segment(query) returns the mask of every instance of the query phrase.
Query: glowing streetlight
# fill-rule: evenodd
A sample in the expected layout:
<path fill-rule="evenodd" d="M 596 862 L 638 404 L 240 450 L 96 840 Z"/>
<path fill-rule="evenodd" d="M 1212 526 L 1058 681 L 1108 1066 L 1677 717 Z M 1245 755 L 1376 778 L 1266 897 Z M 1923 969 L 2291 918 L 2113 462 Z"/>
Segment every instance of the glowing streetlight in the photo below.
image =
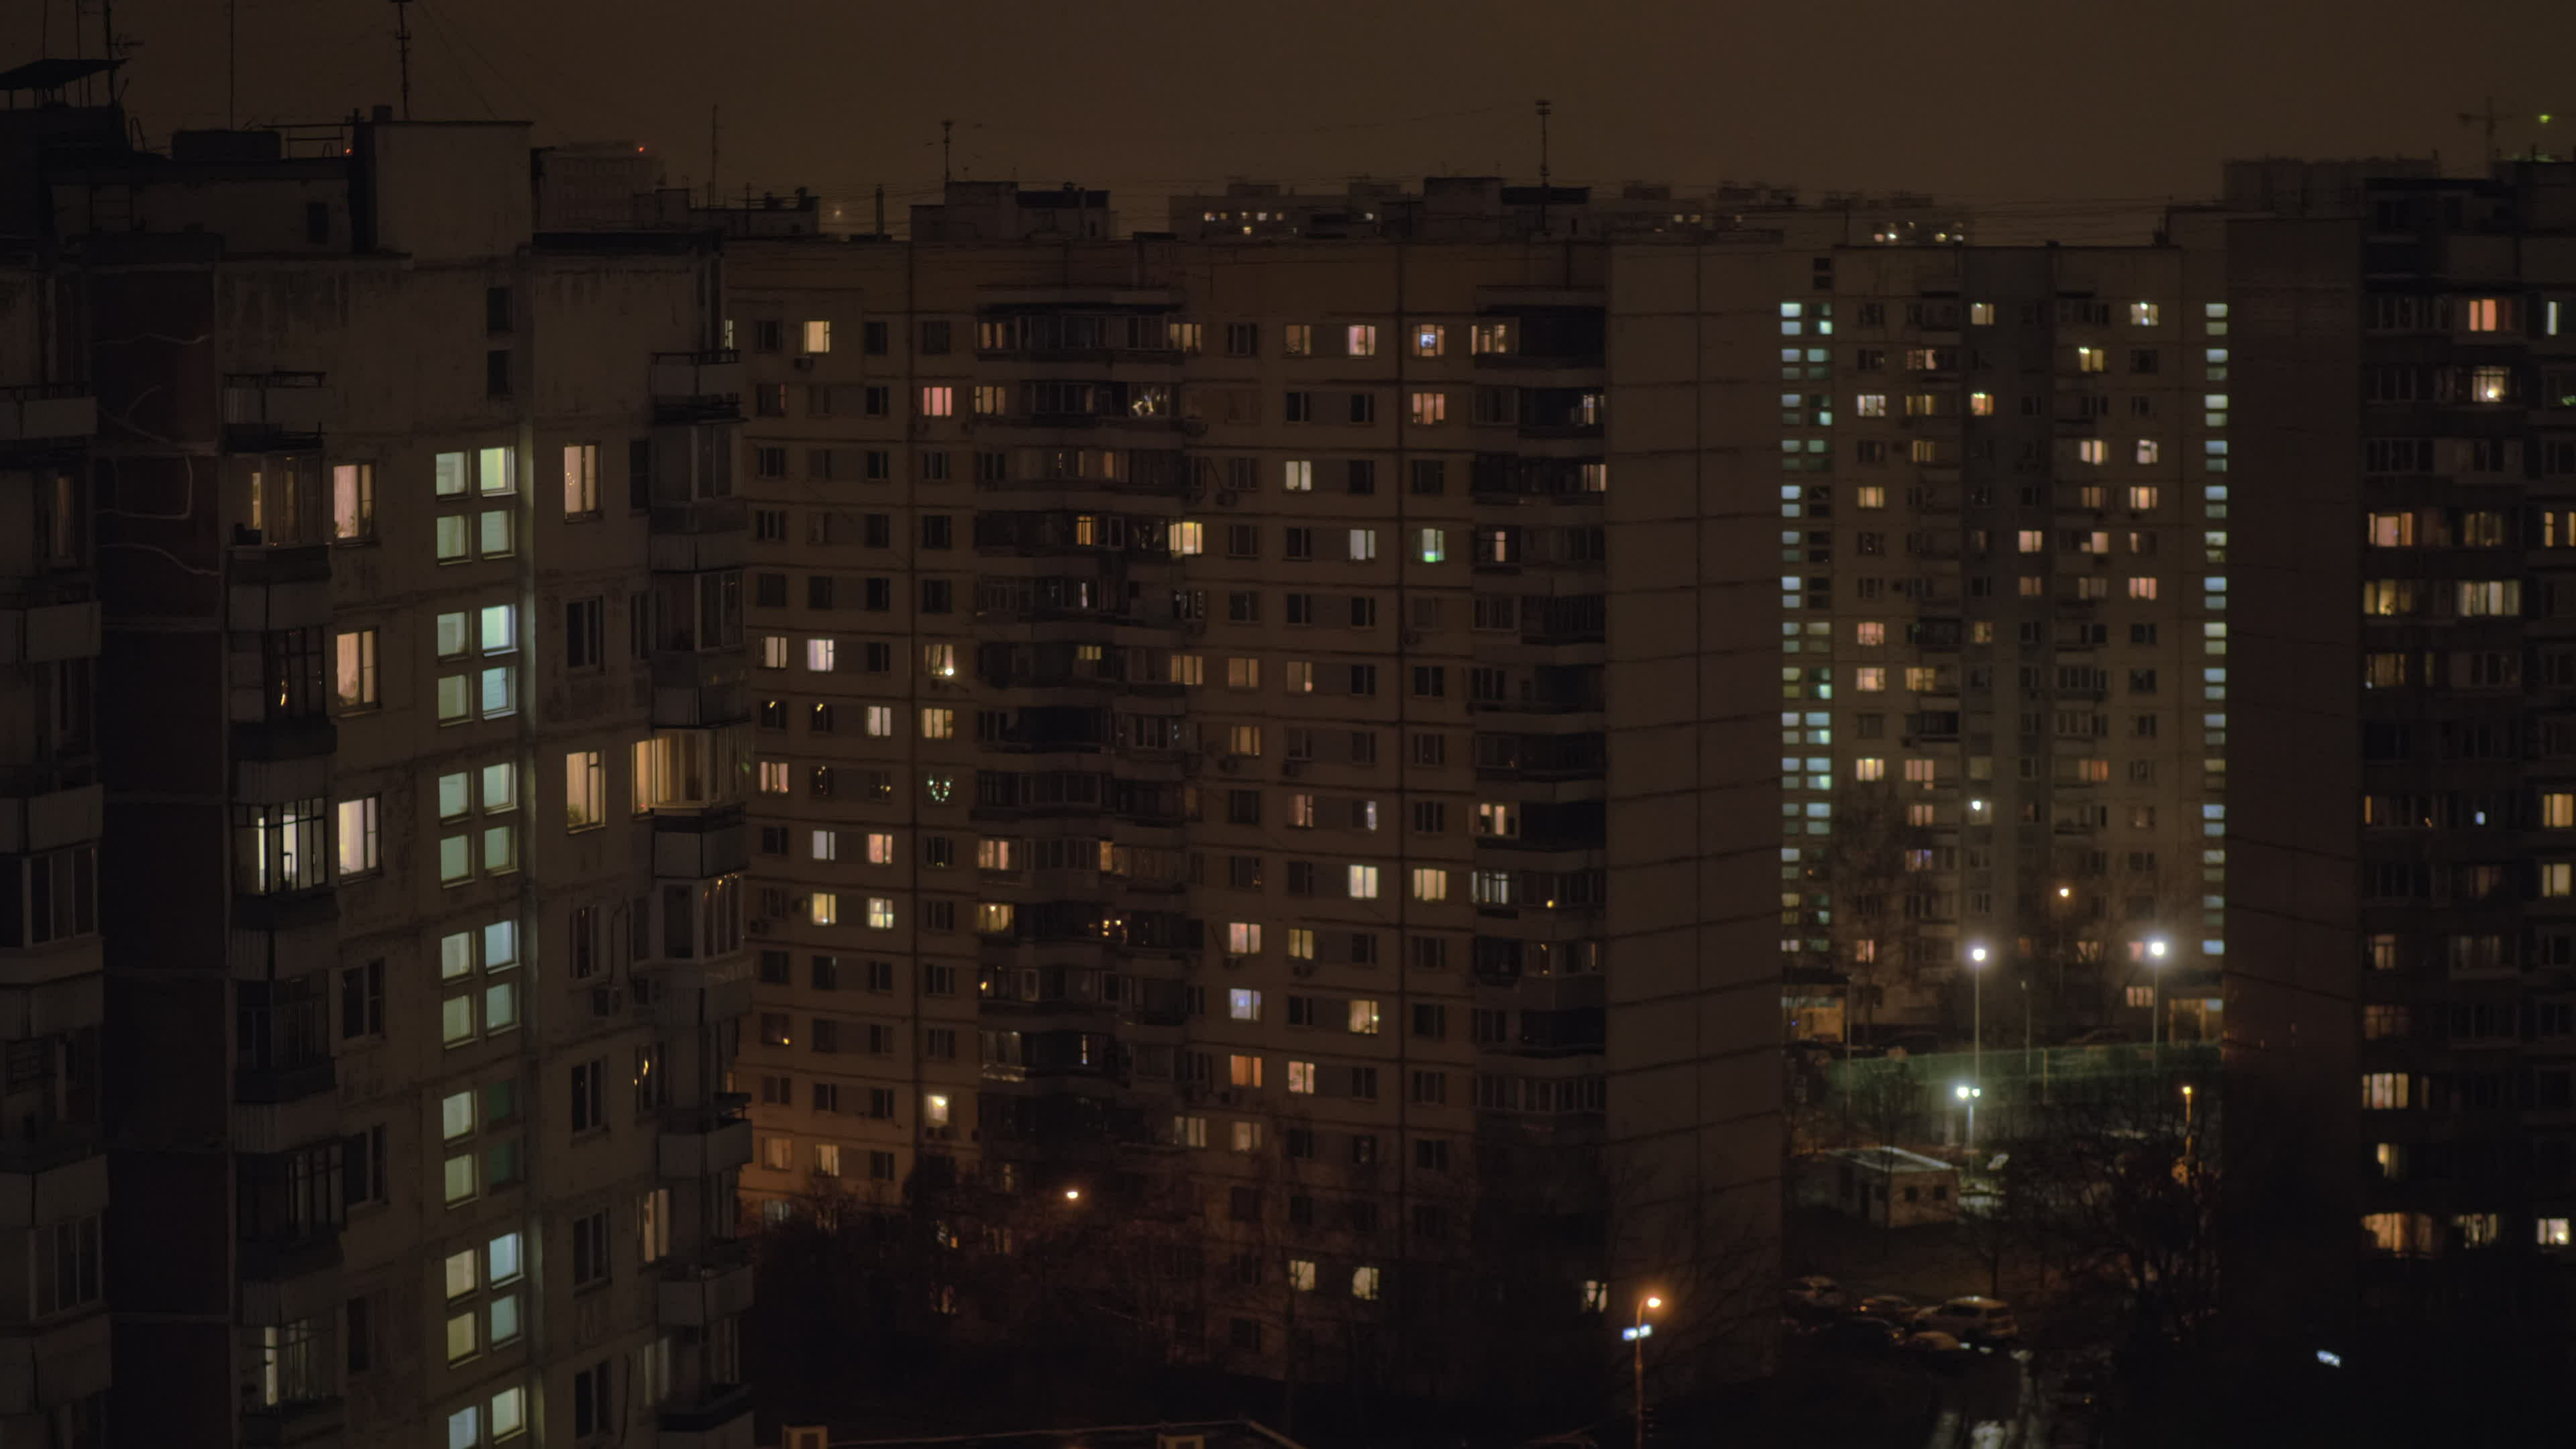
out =
<path fill-rule="evenodd" d="M 2160 1064 L 2161 1042 L 2160 968 L 2168 953 L 2168 941 L 2159 935 L 2146 941 L 2146 951 L 2151 983 L 2151 1064 Z"/>
<path fill-rule="evenodd" d="M 1067 1187 L 1063 1193 L 1064 1200 L 1068 1202 L 1078 1202 L 1082 1196 L 1081 1190 L 1077 1187 Z"/>
<path fill-rule="evenodd" d="M 1972 979 L 1973 1030 L 1972 1053 L 1972 1079 L 1981 1089 L 1982 1081 L 1982 982 L 1990 955 L 1989 948 L 1981 943 L 1971 944 L 1968 954 Z"/>
<path fill-rule="evenodd" d="M 1643 1356 L 1645 1340 L 1652 1336 L 1652 1325 L 1646 1321 L 1647 1314 L 1664 1306 L 1664 1301 L 1658 1293 L 1648 1292 L 1639 1298 L 1634 1323 L 1622 1331 L 1622 1340 L 1631 1343 L 1635 1394 L 1635 1442 L 1638 1449 L 1644 1449 L 1646 1402 Z"/>
<path fill-rule="evenodd" d="M 1966 1107 L 1966 1124 L 1965 1147 L 1973 1158 L 1975 1142 L 1974 1134 L 1976 1105 L 1982 1094 L 1982 1087 L 1964 1083 L 1955 1085 L 1954 1094 Z"/>

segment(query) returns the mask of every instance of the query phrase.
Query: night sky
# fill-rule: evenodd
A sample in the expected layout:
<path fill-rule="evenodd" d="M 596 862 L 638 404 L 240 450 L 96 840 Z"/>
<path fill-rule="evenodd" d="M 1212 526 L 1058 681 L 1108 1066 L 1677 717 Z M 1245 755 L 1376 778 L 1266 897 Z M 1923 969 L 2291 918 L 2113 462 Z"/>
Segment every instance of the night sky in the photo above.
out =
<path fill-rule="evenodd" d="M 857 198 L 885 183 L 895 215 L 939 180 L 938 118 L 957 118 L 960 174 L 1113 187 L 1131 224 L 1158 225 L 1160 195 L 1237 176 L 1333 183 L 1346 176 L 1537 170 L 1533 98 L 1556 103 L 1555 175 L 1569 182 L 1767 180 L 1820 189 L 1922 188 L 1974 203 L 2020 202 L 2026 218 L 2054 225 L 2055 202 L 2205 195 L 2227 155 L 2427 154 L 2467 163 L 2483 144 L 2458 111 L 2576 109 L 2576 0 L 2010 0 L 1952 5 L 1892 0 L 1373 0 L 1125 0 L 1107 4 L 982 0 L 422 0 L 414 4 L 416 116 L 532 119 L 541 142 L 632 138 L 652 145 L 675 183 L 707 180 L 709 106 L 723 107 L 722 183 Z M 396 93 L 388 0 L 238 0 L 238 96 L 246 122 L 332 119 Z M 119 29 L 138 42 L 126 99 L 155 145 L 174 127 L 223 124 L 226 100 L 223 0 L 116 0 Z M 16 0 L 0 9 L 0 55 L 34 56 L 44 9 L 61 55 L 74 0 Z M 2533 128 L 2509 122 L 2501 139 L 2527 147 Z M 2576 149 L 2576 116 L 2556 126 Z"/>

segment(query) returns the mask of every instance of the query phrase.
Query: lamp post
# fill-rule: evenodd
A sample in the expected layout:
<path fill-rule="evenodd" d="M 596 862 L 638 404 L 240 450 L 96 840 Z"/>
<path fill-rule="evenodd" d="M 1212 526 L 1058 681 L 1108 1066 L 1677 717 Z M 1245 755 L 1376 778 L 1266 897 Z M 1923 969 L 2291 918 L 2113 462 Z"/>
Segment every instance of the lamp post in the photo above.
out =
<path fill-rule="evenodd" d="M 1652 1333 L 1652 1325 L 1646 1322 L 1647 1314 L 1664 1306 L 1661 1297 L 1653 1293 L 1640 1296 L 1633 1325 L 1623 1329 L 1622 1337 L 1632 1345 L 1632 1355 L 1635 1401 L 1635 1429 L 1634 1442 L 1638 1449 L 1644 1449 L 1646 1434 L 1646 1398 L 1643 1359 L 1644 1342 Z"/>
<path fill-rule="evenodd" d="M 2148 965 L 2151 984 L 2151 1066 L 2160 1068 L 2161 1054 L 2161 1041 L 2160 968 L 2168 952 L 2168 942 L 2162 937 L 2154 937 L 2146 943 Z"/>
<path fill-rule="evenodd" d="M 1982 1088 L 1962 1082 L 1955 1087 L 1955 1096 L 1966 1106 L 1966 1150 L 1973 1160 L 1975 1143 L 1975 1114 L 1977 1101 L 1982 1097 Z"/>
<path fill-rule="evenodd" d="M 1982 1089 L 1982 980 L 1990 952 L 1984 944 L 1973 944 L 1969 952 L 1972 982 L 1972 1031 L 1972 1080 Z"/>

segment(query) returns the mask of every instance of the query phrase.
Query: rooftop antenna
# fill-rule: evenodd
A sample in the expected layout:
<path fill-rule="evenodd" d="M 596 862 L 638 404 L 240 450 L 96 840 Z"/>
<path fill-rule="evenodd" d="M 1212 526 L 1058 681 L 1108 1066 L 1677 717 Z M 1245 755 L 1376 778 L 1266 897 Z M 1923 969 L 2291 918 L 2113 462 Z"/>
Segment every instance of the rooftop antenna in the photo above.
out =
<path fill-rule="evenodd" d="M 2458 121 L 2465 126 L 2475 126 L 2481 129 L 2486 162 L 2491 165 L 2502 159 L 2496 144 L 2499 123 L 2509 121 L 2530 121 L 2545 126 L 2557 118 L 2550 112 L 2533 113 L 2509 109 L 2499 110 L 2493 98 L 2487 97 L 2480 112 L 2457 114 Z M 2536 136 L 2530 152 L 2536 160 L 2539 155 Z"/>
<path fill-rule="evenodd" d="M 411 82 L 410 59 L 411 34 L 408 24 L 408 6 L 412 0 L 392 0 L 397 17 L 398 77 L 402 120 L 411 120 Z"/>
<path fill-rule="evenodd" d="M 1549 124 L 1553 106 L 1549 100 L 1542 98 L 1535 102 L 1540 135 L 1540 161 L 1539 170 L 1540 188 L 1539 233 L 1544 238 L 1548 229 L 1548 207 L 1550 196 L 1550 167 Z"/>

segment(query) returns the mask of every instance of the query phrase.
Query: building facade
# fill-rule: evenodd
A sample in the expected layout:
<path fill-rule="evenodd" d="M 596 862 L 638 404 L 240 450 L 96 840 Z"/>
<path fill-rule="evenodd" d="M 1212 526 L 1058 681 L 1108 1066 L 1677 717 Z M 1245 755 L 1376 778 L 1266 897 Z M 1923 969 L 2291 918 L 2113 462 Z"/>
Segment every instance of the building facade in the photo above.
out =
<path fill-rule="evenodd" d="M 740 244 L 729 257 L 729 321 L 749 367 L 758 1007 L 742 1065 L 761 1139 L 745 1188 L 781 1214 L 816 1194 L 891 1205 L 961 1179 L 1036 1201 L 1114 1201 L 1205 1255 L 1156 1309 L 1155 1341 L 1172 1356 L 1279 1375 L 1373 1378 L 1441 1392 L 1467 1381 L 1478 1340 L 1426 1331 L 1508 1277 L 1536 1317 L 1593 1337 L 1640 1285 L 1695 1274 L 1712 1323 L 1769 1291 L 1778 1185 L 1777 978 L 1771 918 L 1776 573 L 1764 544 L 1778 465 L 1735 441 L 1775 431 L 1774 332 L 1729 326 L 1709 297 L 1772 295 L 1774 256 L 1693 237 L 1638 246 L 1380 238 L 1089 241 L 1044 191 L 1002 203 L 962 185 L 966 212 L 915 218 L 916 244 Z"/>
<path fill-rule="evenodd" d="M 0 1136 L 0 1361 L 0 1440 L 52 1446 L 95 1446 L 111 1374 L 101 1248 L 109 1169 L 100 1136 L 103 998 L 98 878 L 103 816 L 94 700 L 100 636 L 88 506 L 88 449 L 95 427 L 95 401 L 60 349 L 63 311 L 55 280 L 29 252 L 0 261 L 0 576 L 8 580 L 0 614 L 0 893 L 0 1041 L 6 1064 Z"/>
<path fill-rule="evenodd" d="M 2570 1215 L 2576 1215 L 2576 1137 L 2568 1114 L 2576 1067 L 2569 830 L 2576 824 L 2576 731 L 2569 726 L 2576 460 L 2576 168 L 2559 161 L 2502 164 L 2487 178 L 2365 177 L 2230 233 L 2260 435 L 2248 441 L 2249 622 L 2249 706 L 2241 756 L 2265 781 L 2232 824 L 2245 868 L 2230 903 L 2239 952 L 2230 973 L 2231 1067 L 2269 1109 L 2264 1145 L 2283 1151 L 2291 1187 L 2344 1234 L 2274 1233 L 2279 1271 L 2250 1283 L 2249 1307 L 2273 1295 L 2308 1322 L 2387 1350 L 2392 1366 L 2413 1363 L 2428 1338 L 2464 1360 L 2530 1353 L 2564 1366 Z"/>
<path fill-rule="evenodd" d="M 2193 1039 L 2219 1036 L 2217 968 L 2223 948 L 2230 356 L 2223 242 L 2214 222 L 2186 212 L 2157 245 L 2134 247 L 1849 246 L 1813 252 L 1807 284 L 1779 296 L 1782 631 L 1782 949 L 1810 999 L 1793 1035 L 1937 1026 L 1965 1034 L 1982 972 L 1987 1029 L 2002 1042 L 2108 1025 Z"/>
<path fill-rule="evenodd" d="M 748 981 L 741 939 L 739 502 L 730 496 L 736 381 L 714 343 L 720 272 L 707 244 L 538 234 L 525 127 L 357 122 L 323 132 L 181 134 L 167 156 L 127 150 L 122 117 L 106 107 L 72 146 L 55 111 L 9 192 L 40 259 L 53 366 L 95 392 L 108 419 L 86 477 L 99 576 L 96 925 L 104 1004 L 106 1175 L 128 1203 L 36 1309 L 103 1292 L 122 1382 L 103 1415 L 105 1443 L 748 1445 L 737 1329 L 751 1281 L 734 1233 L 733 1178 L 751 1135 L 724 1083 Z M 81 834 L 36 786 L 64 763 L 32 753 L 19 869 L 39 873 Z M 40 1184 L 35 1228 L 94 1209 Z"/>

